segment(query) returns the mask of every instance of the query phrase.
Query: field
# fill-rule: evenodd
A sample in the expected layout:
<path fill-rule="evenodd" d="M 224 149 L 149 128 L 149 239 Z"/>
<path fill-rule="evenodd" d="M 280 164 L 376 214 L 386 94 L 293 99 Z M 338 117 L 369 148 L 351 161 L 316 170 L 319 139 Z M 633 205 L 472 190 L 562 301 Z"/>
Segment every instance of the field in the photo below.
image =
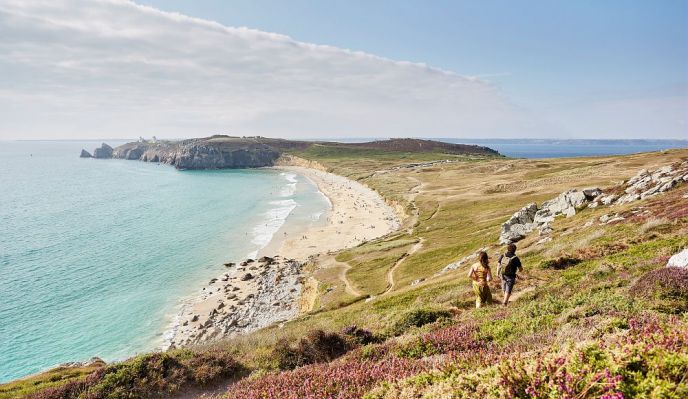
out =
<path fill-rule="evenodd" d="M 440 154 L 435 152 L 386 154 L 370 149 L 341 151 L 325 146 L 292 151 L 293 155 L 320 163 L 329 170 L 369 185 L 407 214 L 402 229 L 386 237 L 331 255 L 323 255 L 304 268 L 316 294 L 299 319 L 246 336 L 188 350 L 176 370 L 196 369 L 205 363 L 185 360 L 197 356 L 220 368 L 196 378 L 196 374 L 178 371 L 178 378 L 164 379 L 159 372 L 148 374 L 140 359 L 101 369 L 106 376 L 139 365 L 128 381 L 103 377 L 97 391 L 86 385 L 73 392 L 58 389 L 65 370 L 0 387 L 0 399 L 32 393 L 41 398 L 127 397 L 121 387 L 140 385 L 139 397 L 182 395 L 191 387 L 231 398 L 396 398 L 529 397 L 680 398 L 688 396 L 688 290 L 684 274 L 667 275 L 663 267 L 669 256 L 688 246 L 688 185 L 684 183 L 665 194 L 629 204 L 580 210 L 574 217 L 556 219 L 550 242 L 540 243 L 537 232 L 517 244 L 525 269 L 509 307 L 492 306 L 475 310 L 473 294 L 466 273 L 468 265 L 442 274 L 442 268 L 485 247 L 495 270 L 496 256 L 505 250 L 497 244 L 501 224 L 526 203 L 546 201 L 569 189 L 591 187 L 612 188 L 644 168 L 652 169 L 688 159 L 688 149 L 614 157 L 534 160 Z M 623 215 L 625 220 L 600 225 L 599 217 L 611 213 Z M 68 375 L 71 380 L 85 379 L 84 374 Z M 45 392 L 46 380 L 58 388 Z M 501 294 L 495 285 L 492 295 L 500 301 Z"/>

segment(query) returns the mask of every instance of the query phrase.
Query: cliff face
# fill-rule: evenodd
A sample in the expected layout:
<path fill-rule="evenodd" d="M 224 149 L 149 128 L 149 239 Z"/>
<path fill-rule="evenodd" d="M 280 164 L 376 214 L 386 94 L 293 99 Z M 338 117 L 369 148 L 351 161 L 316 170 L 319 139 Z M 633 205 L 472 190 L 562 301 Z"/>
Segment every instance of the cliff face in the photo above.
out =
<path fill-rule="evenodd" d="M 201 139 L 194 139 L 177 142 L 147 143 L 129 143 L 116 148 L 113 152 L 113 158 L 151 162 L 159 162 L 172 165 L 179 169 L 213 169 L 236 168 L 248 168 L 272 166 L 280 153 L 266 145 L 258 143 L 236 142 L 212 142 Z"/>

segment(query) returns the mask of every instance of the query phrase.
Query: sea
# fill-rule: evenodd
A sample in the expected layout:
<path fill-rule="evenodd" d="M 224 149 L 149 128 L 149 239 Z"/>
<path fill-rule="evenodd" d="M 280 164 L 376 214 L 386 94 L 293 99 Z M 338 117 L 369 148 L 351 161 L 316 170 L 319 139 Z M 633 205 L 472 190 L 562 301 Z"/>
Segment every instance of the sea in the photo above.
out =
<path fill-rule="evenodd" d="M 165 335 L 184 300 L 193 297 L 207 281 L 225 271 L 222 264 L 253 256 L 269 244 L 277 231 L 295 231 L 320 222 L 320 216 L 331 206 L 308 179 L 298 174 L 270 169 L 204 171 L 179 171 L 167 165 L 134 161 L 79 159 L 81 149 L 93 150 L 100 141 L 0 141 L 0 383 L 35 373 L 65 362 L 82 361 L 97 356 L 107 361 L 121 360 L 136 354 L 157 349 L 164 345 Z M 510 157 L 527 158 L 568 157 L 625 154 L 688 146 L 686 141 L 637 141 L 487 140 L 441 139 L 445 141 L 489 146 Z M 125 143 L 108 139 L 111 146 Z"/>
<path fill-rule="evenodd" d="M 297 174 L 270 169 L 199 171 L 180 171 L 168 165 L 133 161 L 84 159 L 78 157 L 82 148 L 92 151 L 101 142 L 52 141 L 0 141 L 0 383 L 41 371 L 61 363 L 88 360 L 95 355 L 109 362 L 163 347 L 165 335 L 184 300 L 194 296 L 207 281 L 225 271 L 223 264 L 254 256 L 271 241 L 275 232 L 289 224 L 307 228 L 309 223 L 316 223 L 329 206 L 328 201 L 309 180 Z M 125 142 L 107 141 L 112 147 Z"/>

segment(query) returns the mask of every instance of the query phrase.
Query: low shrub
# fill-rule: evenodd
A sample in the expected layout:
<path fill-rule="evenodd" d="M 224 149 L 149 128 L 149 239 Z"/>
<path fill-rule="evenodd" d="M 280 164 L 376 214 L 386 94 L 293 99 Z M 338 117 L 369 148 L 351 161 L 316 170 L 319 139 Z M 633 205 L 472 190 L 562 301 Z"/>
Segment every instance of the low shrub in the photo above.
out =
<path fill-rule="evenodd" d="M 630 292 L 632 296 L 651 301 L 654 308 L 660 310 L 670 313 L 680 313 L 688 310 L 688 269 L 672 267 L 664 267 L 649 272 L 644 275 L 631 287 Z"/>
<path fill-rule="evenodd" d="M 351 342 L 356 345 L 367 345 L 372 343 L 376 343 L 381 341 L 381 339 L 373 334 L 371 331 L 357 327 L 356 325 L 352 325 L 346 327 L 342 329 L 342 334 Z"/>
<path fill-rule="evenodd" d="M 546 260 L 540 263 L 540 268 L 545 269 L 549 269 L 562 270 L 572 266 L 574 266 L 581 262 L 581 260 L 577 258 L 573 257 L 566 256 L 562 256 L 557 258 L 553 259 Z"/>
<path fill-rule="evenodd" d="M 291 370 L 305 365 L 330 361 L 343 355 L 352 348 L 352 344 L 342 335 L 332 332 L 327 332 L 320 330 L 313 330 L 304 337 L 299 340 L 295 345 L 291 345 L 288 341 L 284 339 L 279 341 L 275 347 L 273 353 L 281 370 Z"/>
<path fill-rule="evenodd" d="M 177 350 L 168 352 L 151 354 L 137 357 L 121 363 L 111 365 L 97 370 L 83 379 L 72 381 L 60 386 L 40 391 L 30 396 L 31 399 L 102 399 L 153 398 L 167 397 L 185 387 L 203 386 L 213 382 L 222 377 L 237 374 L 242 368 L 228 352 L 220 350 L 197 352 L 189 350 Z"/>
<path fill-rule="evenodd" d="M 379 383 L 396 381 L 428 370 L 428 365 L 419 360 L 392 358 L 375 361 L 364 361 L 356 360 L 342 361 L 306 366 L 290 371 L 278 373 L 273 373 L 254 379 L 244 379 L 231 387 L 226 397 L 234 399 L 261 399 L 268 398 L 291 399 L 358 399 Z"/>
<path fill-rule="evenodd" d="M 399 318 L 392 326 L 387 333 L 392 336 L 398 336 L 403 334 L 413 327 L 420 327 L 437 321 L 441 319 L 449 319 L 452 313 L 447 310 L 429 309 L 417 309 L 406 313 Z"/>
<path fill-rule="evenodd" d="M 522 398 L 539 399 L 546 398 L 589 399 L 656 398 L 678 399 L 688 397 L 688 326 L 677 318 L 672 318 L 663 322 L 652 316 L 642 316 L 628 321 L 628 331 L 623 334 L 615 334 L 581 346 L 572 343 L 563 347 L 552 346 L 544 350 L 526 353 L 506 347 L 501 352 L 496 345 L 485 350 L 466 350 L 459 355 L 449 356 L 448 364 L 406 379 L 379 385 L 363 398 L 370 399 L 446 398 Z M 466 359 L 472 353 L 480 356 Z"/>

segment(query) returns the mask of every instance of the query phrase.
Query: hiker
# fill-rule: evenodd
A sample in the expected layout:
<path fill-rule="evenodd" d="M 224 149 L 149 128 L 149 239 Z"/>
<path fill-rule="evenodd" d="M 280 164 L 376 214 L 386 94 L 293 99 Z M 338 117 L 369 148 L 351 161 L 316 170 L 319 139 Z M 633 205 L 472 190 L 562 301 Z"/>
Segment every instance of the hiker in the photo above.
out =
<path fill-rule="evenodd" d="M 505 254 L 501 255 L 498 261 L 499 264 L 498 273 L 502 282 L 502 290 L 504 295 L 503 306 L 507 306 L 517 277 L 517 271 L 523 272 L 522 264 L 516 253 L 517 246 L 512 243 L 507 246 L 507 251 Z"/>
<path fill-rule="evenodd" d="M 492 301 L 492 296 L 488 282 L 492 280 L 491 272 L 489 266 L 489 259 L 487 253 L 483 251 L 481 251 L 478 256 L 479 262 L 473 265 L 469 271 L 468 276 L 472 281 L 473 289 L 476 295 L 476 308 L 479 308 L 486 304 L 490 304 Z"/>

